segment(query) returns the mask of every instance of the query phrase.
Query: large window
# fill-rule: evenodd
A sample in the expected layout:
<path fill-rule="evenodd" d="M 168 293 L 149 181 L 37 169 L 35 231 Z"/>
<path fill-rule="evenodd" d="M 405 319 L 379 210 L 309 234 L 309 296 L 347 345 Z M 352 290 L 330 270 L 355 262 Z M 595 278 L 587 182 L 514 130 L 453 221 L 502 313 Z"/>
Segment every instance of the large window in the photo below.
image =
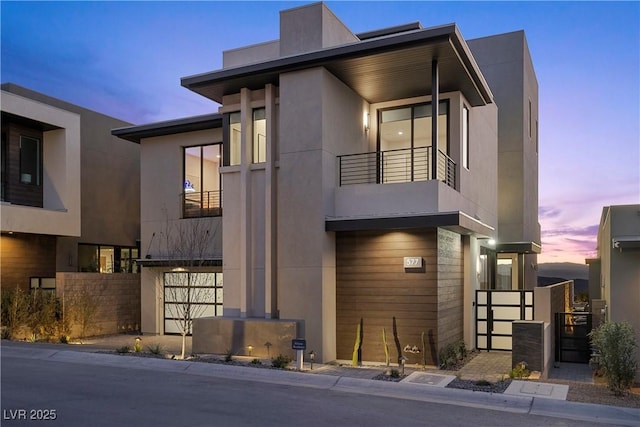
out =
<path fill-rule="evenodd" d="M 253 154 L 252 158 L 254 163 L 261 163 L 266 162 L 266 117 L 265 108 L 253 109 Z"/>
<path fill-rule="evenodd" d="M 379 118 L 379 149 L 383 156 L 381 166 L 382 170 L 383 182 L 395 182 L 422 181 L 430 179 L 429 172 L 431 139 L 432 139 L 431 103 L 390 109 L 381 111 Z M 448 101 L 444 100 L 439 103 L 438 116 L 438 149 L 448 154 Z"/>
<path fill-rule="evenodd" d="M 78 267 L 79 271 L 84 272 L 114 273 L 138 273 L 139 269 L 136 261 L 139 257 L 139 252 L 137 247 L 127 247 L 104 245 L 78 244 Z"/>
<path fill-rule="evenodd" d="M 239 165 L 241 162 L 241 116 L 239 111 L 234 113 L 230 114 L 229 141 L 229 165 Z"/>
<path fill-rule="evenodd" d="M 42 159 L 42 149 L 40 140 L 32 137 L 20 136 L 20 183 L 39 186 L 41 183 Z"/>
<path fill-rule="evenodd" d="M 183 216 L 189 218 L 222 215 L 222 182 L 219 169 L 222 161 L 222 145 L 218 143 L 209 145 L 184 147 L 184 195 Z"/>
<path fill-rule="evenodd" d="M 210 272 L 166 272 L 164 276 L 164 333 L 169 334 L 180 334 L 183 328 L 190 334 L 190 321 L 197 318 L 223 315 L 223 274 Z"/>

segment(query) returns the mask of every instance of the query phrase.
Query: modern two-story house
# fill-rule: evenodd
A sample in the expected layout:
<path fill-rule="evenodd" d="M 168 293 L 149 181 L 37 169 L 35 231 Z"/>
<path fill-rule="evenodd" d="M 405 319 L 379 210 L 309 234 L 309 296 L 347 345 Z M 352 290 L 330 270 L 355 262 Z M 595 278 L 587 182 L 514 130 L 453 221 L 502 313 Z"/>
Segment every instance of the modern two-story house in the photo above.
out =
<path fill-rule="evenodd" d="M 354 35 L 322 2 L 280 12 L 280 39 L 223 52 L 223 69 L 183 78 L 181 85 L 219 104 L 218 114 L 113 130 L 114 135 L 142 144 L 142 327 L 144 332 L 169 333 L 171 300 L 164 299 L 173 274 L 208 274 L 209 308 L 193 325 L 193 350 L 199 352 L 265 355 L 290 350 L 291 338 L 303 338 L 319 360 L 351 359 L 357 329 L 360 333 L 362 360 L 384 361 L 383 329 L 394 360 L 403 355 L 411 362 L 437 363 L 437 351 L 449 343 L 464 340 L 469 348 L 476 346 L 475 290 L 534 288 L 540 239 L 537 211 L 538 86 L 523 31 L 466 41 L 455 24 L 426 28 L 416 23 Z M 197 255 L 177 252 L 168 228 L 179 225 L 208 234 L 207 244 Z M 403 352 L 406 346 L 420 351 Z"/>
<path fill-rule="evenodd" d="M 56 289 L 56 274 L 62 272 L 135 273 L 138 255 L 140 210 L 139 189 L 140 147 L 110 135 L 111 128 L 131 124 L 10 83 L 2 84 L 1 102 L 2 116 L 2 140 L 1 263 L 1 281 L 3 289 Z"/>

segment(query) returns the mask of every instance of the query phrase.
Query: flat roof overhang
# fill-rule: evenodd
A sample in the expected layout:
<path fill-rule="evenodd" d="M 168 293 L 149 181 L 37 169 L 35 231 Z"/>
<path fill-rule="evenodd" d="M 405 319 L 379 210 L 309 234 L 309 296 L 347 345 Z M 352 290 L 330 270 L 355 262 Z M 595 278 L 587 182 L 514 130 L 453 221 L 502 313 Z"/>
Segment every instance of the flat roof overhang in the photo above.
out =
<path fill-rule="evenodd" d="M 495 248 L 497 253 L 511 253 L 534 254 L 541 254 L 541 245 L 535 242 L 506 242 L 504 243 L 497 243 Z"/>
<path fill-rule="evenodd" d="M 325 230 L 337 232 L 344 231 L 396 230 L 422 228 L 434 228 L 438 227 L 447 229 L 455 232 L 459 234 L 468 235 L 472 234 L 481 237 L 491 237 L 495 232 L 494 228 L 477 220 L 462 212 L 457 211 L 440 213 L 407 215 L 380 217 L 354 218 L 326 218 L 325 223 Z"/>
<path fill-rule="evenodd" d="M 209 267 L 213 266 L 218 267 L 222 266 L 222 258 L 197 260 L 189 259 L 178 259 L 156 258 L 145 258 L 143 259 L 137 259 L 136 263 L 145 267 L 165 267 L 184 268 L 193 267 L 191 268 L 200 267 Z"/>
<path fill-rule="evenodd" d="M 112 135 L 139 144 L 141 139 L 145 138 L 183 133 L 209 129 L 222 128 L 222 120 L 223 116 L 220 114 L 210 114 L 153 123 L 143 125 L 118 128 L 111 131 Z"/>
<path fill-rule="evenodd" d="M 267 84 L 279 85 L 279 77 L 281 73 L 316 67 L 324 67 L 350 87 L 370 103 L 380 102 L 431 94 L 431 77 L 432 61 L 438 59 L 440 92 L 461 91 L 473 107 L 493 103 L 493 95 L 467 45 L 454 23 L 442 26 L 415 30 L 368 39 L 354 43 L 276 59 L 264 62 L 220 70 L 182 78 L 181 85 L 212 100 L 222 104 L 223 96 L 238 93 L 242 88 L 261 89 Z"/>
<path fill-rule="evenodd" d="M 6 123 L 15 123 L 27 127 L 39 130 L 43 132 L 54 130 L 63 129 L 59 127 L 48 123 L 43 122 L 27 117 L 21 116 L 4 111 L 1 111 L 1 121 L 3 125 Z"/>

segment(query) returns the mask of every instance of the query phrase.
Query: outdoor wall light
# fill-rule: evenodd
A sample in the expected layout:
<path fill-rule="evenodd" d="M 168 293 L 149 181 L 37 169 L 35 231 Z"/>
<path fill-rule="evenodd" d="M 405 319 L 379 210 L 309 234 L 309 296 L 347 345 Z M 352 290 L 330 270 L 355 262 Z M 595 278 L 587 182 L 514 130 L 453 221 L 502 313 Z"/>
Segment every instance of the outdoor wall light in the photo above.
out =
<path fill-rule="evenodd" d="M 252 356 L 253 347 L 252 345 L 248 345 L 247 347 L 249 354 L 249 356 Z"/>
<path fill-rule="evenodd" d="M 489 239 L 487 243 L 489 244 L 487 245 L 494 246 L 495 246 L 496 242 L 496 240 L 494 239 Z"/>
<path fill-rule="evenodd" d="M 370 127 L 370 114 L 366 112 L 363 115 L 363 119 L 364 129 L 365 131 L 369 131 Z"/>

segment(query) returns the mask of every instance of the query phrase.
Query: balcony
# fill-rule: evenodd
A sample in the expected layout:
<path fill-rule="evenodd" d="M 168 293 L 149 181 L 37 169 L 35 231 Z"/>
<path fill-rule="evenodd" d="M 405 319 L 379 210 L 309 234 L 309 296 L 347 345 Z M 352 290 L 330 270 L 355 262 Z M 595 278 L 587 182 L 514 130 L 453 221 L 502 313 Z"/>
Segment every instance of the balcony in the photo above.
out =
<path fill-rule="evenodd" d="M 430 180 L 432 175 L 431 146 L 364 153 L 338 156 L 339 160 L 340 186 L 363 184 L 374 184 L 403 183 Z M 437 171 L 437 179 L 445 183 L 452 188 L 456 189 L 456 164 L 449 156 L 439 150 L 438 154 Z"/>
<path fill-rule="evenodd" d="M 183 218 L 195 218 L 221 216 L 222 214 L 222 191 L 215 191 L 193 192 L 183 192 Z"/>

